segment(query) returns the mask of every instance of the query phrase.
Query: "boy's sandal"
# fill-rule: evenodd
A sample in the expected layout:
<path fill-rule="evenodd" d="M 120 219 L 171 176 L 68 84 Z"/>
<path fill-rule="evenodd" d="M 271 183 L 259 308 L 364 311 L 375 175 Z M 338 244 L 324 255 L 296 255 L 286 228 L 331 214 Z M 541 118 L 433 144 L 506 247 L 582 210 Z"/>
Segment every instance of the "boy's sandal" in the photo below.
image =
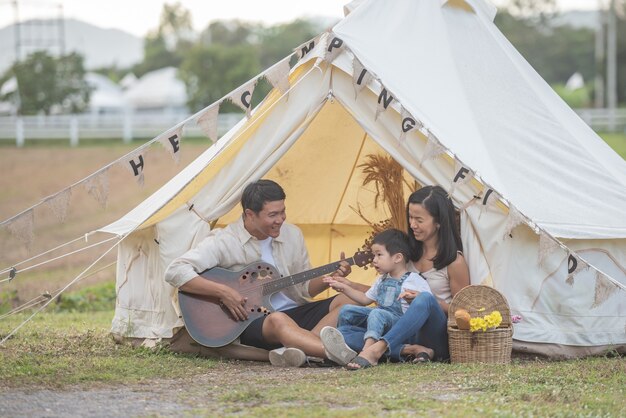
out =
<path fill-rule="evenodd" d="M 427 352 L 421 352 L 416 355 L 408 355 L 406 358 L 406 362 L 413 363 L 411 364 L 416 364 L 427 363 L 431 361 L 431 359 Z"/>

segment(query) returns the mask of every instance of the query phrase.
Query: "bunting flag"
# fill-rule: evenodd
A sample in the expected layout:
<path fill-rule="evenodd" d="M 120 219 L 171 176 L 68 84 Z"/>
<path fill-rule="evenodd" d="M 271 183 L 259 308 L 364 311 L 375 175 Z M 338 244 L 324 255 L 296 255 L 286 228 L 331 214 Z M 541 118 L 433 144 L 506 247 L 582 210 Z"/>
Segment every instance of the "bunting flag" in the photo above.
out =
<path fill-rule="evenodd" d="M 157 140 L 171 155 L 178 165 L 180 161 L 180 143 L 182 139 L 183 125 L 181 125 L 173 130 L 161 135 Z"/>
<path fill-rule="evenodd" d="M 355 100 L 360 92 L 368 85 L 373 78 L 373 76 L 362 64 L 355 56 L 353 59 L 353 86 L 355 90 Z"/>
<path fill-rule="evenodd" d="M 220 102 L 217 102 L 210 106 L 196 119 L 196 123 L 202 131 L 211 141 L 216 142 L 218 138 L 218 116 L 219 112 Z"/>
<path fill-rule="evenodd" d="M 264 75 L 267 80 L 273 87 L 278 89 L 281 93 L 285 94 L 289 90 L 290 86 L 289 81 L 289 75 L 290 69 L 289 60 L 290 56 L 288 58 L 281 61 L 276 65 L 269 69 Z"/>
<path fill-rule="evenodd" d="M 538 264 L 542 265 L 546 258 L 558 248 L 559 248 L 559 243 L 553 239 L 550 235 L 542 231 L 541 231 L 539 235 L 538 263 Z"/>
<path fill-rule="evenodd" d="M 64 223 L 66 219 L 69 207 L 71 196 L 71 188 L 68 187 L 60 192 L 52 196 L 45 200 L 46 205 L 50 208 L 60 223 Z"/>
<path fill-rule="evenodd" d="M 102 208 L 106 208 L 108 199 L 109 190 L 108 167 L 102 170 L 95 173 L 86 179 L 83 184 L 88 194 L 95 198 Z"/>
<path fill-rule="evenodd" d="M 320 34 L 315 38 L 302 44 L 293 50 L 296 54 L 298 58 L 298 60 L 300 60 L 305 57 L 308 53 L 314 50 L 316 46 L 320 43 L 321 37 L 324 34 Z"/>
<path fill-rule="evenodd" d="M 232 92 L 228 97 L 229 100 L 236 105 L 246 112 L 246 116 L 249 117 L 251 112 L 252 104 L 252 96 L 258 79 L 250 80 L 247 84 L 241 86 L 237 89 Z"/>
<path fill-rule="evenodd" d="M 566 278 L 566 283 L 573 287 L 574 282 L 574 278 L 576 274 L 577 274 L 582 270 L 587 269 L 589 266 L 573 252 L 568 253 L 568 274 Z"/>
<path fill-rule="evenodd" d="M 337 56 L 343 51 L 344 41 L 338 37 L 329 35 L 329 39 L 326 46 L 323 60 L 329 63 L 332 63 Z"/>
<path fill-rule="evenodd" d="M 455 174 L 453 179 L 451 183 L 451 187 L 448 195 L 452 195 L 454 191 L 457 186 L 465 184 L 471 180 L 474 176 L 474 172 L 467 168 L 459 161 L 455 159 Z"/>
<path fill-rule="evenodd" d="M 433 159 L 446 152 L 446 148 L 442 146 L 436 137 L 429 131 L 427 134 L 427 142 L 425 150 L 423 155 L 420 161 L 420 168 L 424 162 Z"/>
<path fill-rule="evenodd" d="M 501 198 L 501 196 L 491 188 L 488 188 L 485 193 L 481 198 L 481 204 L 480 209 L 479 220 L 483 213 L 483 212 L 487 210 L 491 207 L 497 204 L 497 203 Z"/>
<path fill-rule="evenodd" d="M 378 103 L 374 120 L 376 120 L 381 112 L 386 111 L 393 101 L 395 99 L 387 89 L 383 87 L 379 95 L 377 103 Z"/>
<path fill-rule="evenodd" d="M 593 309 L 599 306 L 605 302 L 618 288 L 615 284 L 606 277 L 602 272 L 596 271 L 596 276 L 594 297 L 594 301 L 590 308 Z"/>
<path fill-rule="evenodd" d="M 5 225 L 9 232 L 23 244 L 24 244 L 30 253 L 34 239 L 34 209 L 31 208 L 20 214 L 12 219 Z"/>
<path fill-rule="evenodd" d="M 525 218 L 513 205 L 509 205 L 509 213 L 506 221 L 505 228 L 505 233 L 503 239 L 511 235 L 512 230 L 519 225 L 525 222 Z"/>
<path fill-rule="evenodd" d="M 144 187 L 144 174 L 145 162 L 144 157 L 146 153 L 146 150 L 139 149 L 121 161 L 121 163 L 135 178 L 140 187 Z"/>
<path fill-rule="evenodd" d="M 463 212 L 469 207 L 477 202 L 481 197 L 476 195 L 474 195 L 471 199 L 459 208 L 459 212 Z"/>
<path fill-rule="evenodd" d="M 404 142 L 407 133 L 415 129 L 421 130 L 423 126 L 421 122 L 417 120 L 401 105 L 401 131 L 399 139 L 400 142 Z"/>

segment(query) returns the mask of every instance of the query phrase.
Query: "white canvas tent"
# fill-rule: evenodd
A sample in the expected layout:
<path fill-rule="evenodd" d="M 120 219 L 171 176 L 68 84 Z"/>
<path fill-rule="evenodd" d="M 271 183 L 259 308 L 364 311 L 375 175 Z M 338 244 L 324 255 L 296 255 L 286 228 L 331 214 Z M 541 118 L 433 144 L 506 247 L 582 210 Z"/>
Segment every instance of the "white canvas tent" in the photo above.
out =
<path fill-rule="evenodd" d="M 328 33 L 299 50 L 303 56 L 289 74 L 290 91 L 275 90 L 246 118 L 173 179 L 127 215 L 101 230 L 126 237 L 119 246 L 117 273 L 118 299 L 111 332 L 122 336 L 153 339 L 168 338 L 183 324 L 176 307 L 175 290 L 163 281 L 163 272 L 171 260 L 196 244 L 207 233 L 211 222 L 226 223 L 238 216 L 240 191 L 249 181 L 263 177 L 277 180 L 287 191 L 288 220 L 303 229 L 314 266 L 335 260 L 341 250 L 351 251 L 362 245 L 369 228 L 353 208 L 359 206 L 366 218 L 377 221 L 388 217 L 383 207 L 374 205 L 372 188 L 362 186 L 363 177 L 358 167 L 367 154 L 379 153 L 392 156 L 420 184 L 438 184 L 448 190 L 461 213 L 461 230 L 473 284 L 490 284 L 505 295 L 513 313 L 524 317 L 514 330 L 515 348 L 556 356 L 584 355 L 626 347 L 626 163 L 569 109 L 493 25 L 494 10 L 483 0 L 367 0 L 347 6 L 351 13 Z M 354 271 L 361 280 L 373 280 L 372 272 Z"/>

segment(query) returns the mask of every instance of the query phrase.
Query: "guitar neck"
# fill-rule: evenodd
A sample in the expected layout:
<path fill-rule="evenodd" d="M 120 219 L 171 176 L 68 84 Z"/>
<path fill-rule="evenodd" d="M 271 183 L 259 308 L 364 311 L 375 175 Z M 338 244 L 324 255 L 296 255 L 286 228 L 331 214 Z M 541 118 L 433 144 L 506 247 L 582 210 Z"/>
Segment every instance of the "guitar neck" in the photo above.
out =
<path fill-rule="evenodd" d="M 326 274 L 334 272 L 338 269 L 342 261 L 347 262 L 350 266 L 355 264 L 354 256 L 346 259 L 328 264 L 314 269 L 273 280 L 263 284 L 262 289 L 263 295 L 270 295 L 290 286 L 307 281 Z"/>

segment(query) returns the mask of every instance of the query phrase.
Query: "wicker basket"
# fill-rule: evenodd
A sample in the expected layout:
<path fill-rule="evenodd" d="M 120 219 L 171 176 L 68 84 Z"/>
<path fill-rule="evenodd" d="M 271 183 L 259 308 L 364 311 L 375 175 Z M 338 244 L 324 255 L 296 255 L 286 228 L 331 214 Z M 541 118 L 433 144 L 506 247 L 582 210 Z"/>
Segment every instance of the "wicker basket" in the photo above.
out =
<path fill-rule="evenodd" d="M 480 285 L 471 285 L 464 288 L 455 295 L 449 307 L 448 324 L 448 330 L 450 354 L 452 363 L 471 363 L 475 362 L 492 363 L 510 363 L 512 347 L 512 336 L 513 332 L 511 322 L 510 309 L 506 300 L 502 294 L 491 287 Z M 472 317 L 484 316 L 496 310 L 502 314 L 502 324 L 497 328 L 492 330 L 472 332 L 458 329 L 454 313 L 459 309 L 466 309 Z"/>

